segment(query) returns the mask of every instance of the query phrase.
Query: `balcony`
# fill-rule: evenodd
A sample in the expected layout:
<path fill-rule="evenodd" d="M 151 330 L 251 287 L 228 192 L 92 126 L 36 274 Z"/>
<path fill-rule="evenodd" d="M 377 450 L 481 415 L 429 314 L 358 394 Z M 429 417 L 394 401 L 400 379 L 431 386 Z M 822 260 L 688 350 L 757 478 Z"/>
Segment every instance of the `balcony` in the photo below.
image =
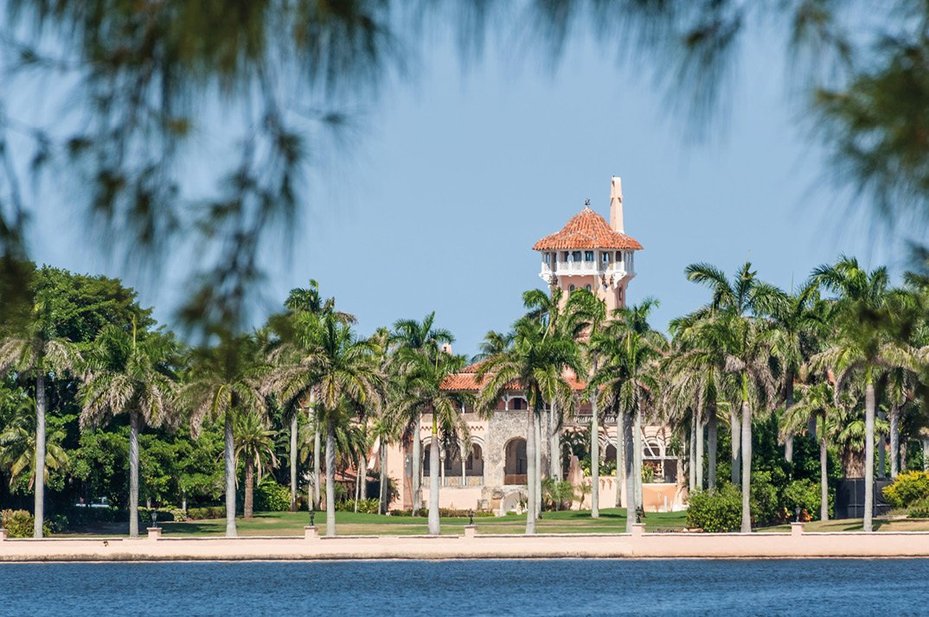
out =
<path fill-rule="evenodd" d="M 540 275 L 544 280 L 551 276 L 580 275 L 618 275 L 619 279 L 624 277 L 632 271 L 627 271 L 625 262 L 611 262 L 604 264 L 599 263 L 596 261 L 555 261 L 553 266 L 542 261 Z"/>

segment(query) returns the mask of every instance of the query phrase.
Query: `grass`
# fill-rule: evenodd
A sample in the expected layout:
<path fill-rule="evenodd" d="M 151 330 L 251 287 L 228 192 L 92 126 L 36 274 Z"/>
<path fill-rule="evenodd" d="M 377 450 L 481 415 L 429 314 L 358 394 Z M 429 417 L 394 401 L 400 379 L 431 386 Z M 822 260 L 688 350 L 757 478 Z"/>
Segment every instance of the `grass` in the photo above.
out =
<path fill-rule="evenodd" d="M 386 516 L 348 512 L 336 512 L 337 531 L 338 535 L 376 535 L 385 536 L 424 535 L 428 533 L 426 517 Z M 589 511 L 545 512 L 537 524 L 537 533 L 620 533 L 625 531 L 625 509 L 602 509 L 600 519 L 591 519 Z M 302 536 L 309 519 L 307 512 L 258 513 L 251 519 L 237 518 L 237 529 L 240 536 Z M 225 532 L 225 518 L 182 522 L 161 522 L 166 537 L 192 536 L 222 536 Z M 525 530 L 525 515 L 510 515 L 503 517 L 475 517 L 474 522 L 478 533 L 491 534 L 522 534 Z M 686 512 L 648 513 L 645 520 L 647 531 L 683 530 Z M 67 535 L 76 536 L 126 535 L 127 523 L 100 525 Z M 462 535 L 464 526 L 469 523 L 465 517 L 442 518 L 442 535 Z M 316 526 L 323 530 L 325 525 L 325 513 L 317 512 L 315 520 Z"/>

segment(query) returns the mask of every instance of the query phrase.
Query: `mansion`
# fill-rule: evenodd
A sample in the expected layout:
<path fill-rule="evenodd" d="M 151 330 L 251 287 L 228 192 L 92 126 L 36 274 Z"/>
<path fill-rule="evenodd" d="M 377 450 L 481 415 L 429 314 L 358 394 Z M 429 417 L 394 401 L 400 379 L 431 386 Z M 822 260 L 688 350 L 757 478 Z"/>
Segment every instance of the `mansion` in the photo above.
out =
<path fill-rule="evenodd" d="M 440 508 L 492 510 L 500 514 L 516 509 L 525 498 L 527 478 L 526 436 L 528 423 L 526 395 L 514 383 L 514 389 L 499 400 L 495 411 L 488 420 L 466 409 L 465 416 L 471 435 L 471 449 L 466 456 L 442 453 Z M 541 255 L 540 276 L 551 289 L 559 288 L 567 292 L 582 288 L 592 291 L 606 304 L 607 314 L 625 305 L 627 287 L 635 275 L 635 253 L 644 247 L 625 232 L 621 180 L 615 176 L 611 181 L 609 221 L 589 207 L 589 202 L 558 231 L 537 241 L 532 248 Z M 642 428 L 643 466 L 646 471 L 643 496 L 645 511 L 667 511 L 681 508 L 687 493 L 679 458 L 670 452 L 670 430 L 663 426 L 647 426 Z M 618 486 L 616 471 L 617 419 L 606 417 L 599 428 L 601 470 L 599 491 L 601 507 L 625 506 L 625 486 Z M 395 444 L 389 449 L 387 475 L 394 480 L 399 493 L 391 505 L 392 510 L 412 508 L 412 449 Z M 548 427 L 553 420 L 547 410 L 543 413 L 541 451 L 543 477 L 555 474 L 579 486 L 591 483 L 574 457 L 562 457 L 563 470 L 554 470 Z M 443 385 L 444 389 L 477 393 L 481 387 L 474 364 L 449 377 Z M 427 414 L 421 418 L 422 451 L 422 504 L 429 501 L 429 458 L 431 417 Z M 561 432 L 561 442 L 570 441 L 571 432 L 590 429 L 591 409 L 589 403 L 582 403 L 573 418 L 565 420 Z M 589 491 L 578 491 L 579 498 L 572 507 L 589 507 Z M 582 381 L 571 379 L 571 386 L 579 392 L 586 386 Z"/>

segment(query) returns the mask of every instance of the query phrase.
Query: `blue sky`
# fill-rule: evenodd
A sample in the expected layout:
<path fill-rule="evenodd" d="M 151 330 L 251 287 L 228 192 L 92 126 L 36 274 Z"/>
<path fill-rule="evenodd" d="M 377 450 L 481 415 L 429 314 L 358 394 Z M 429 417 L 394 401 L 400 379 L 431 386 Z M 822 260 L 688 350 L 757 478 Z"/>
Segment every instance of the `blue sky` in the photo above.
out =
<path fill-rule="evenodd" d="M 557 71 L 520 50 L 492 48 L 463 70 L 453 45 L 439 42 L 421 62 L 412 81 L 393 80 L 370 107 L 355 118 L 351 139 L 319 160 L 310 178 L 309 206 L 289 261 L 281 262 L 276 246 L 264 298 L 281 302 L 288 289 L 315 277 L 325 295 L 334 295 L 340 307 L 357 315 L 362 333 L 406 317 L 418 318 L 435 309 L 439 323 L 457 336 L 456 351 L 472 354 L 488 329 L 506 329 L 521 312 L 521 291 L 540 286 L 539 258 L 530 248 L 539 237 L 559 229 L 590 197 L 593 209 L 607 215 L 610 175 L 623 176 L 626 230 L 644 245 L 627 299 L 634 303 L 650 295 L 661 301 L 653 322 L 659 326 L 706 301 L 706 293 L 683 278 L 688 263 L 706 260 L 732 273 L 745 259 L 753 262 L 762 278 L 786 288 L 803 280 L 813 267 L 845 253 L 855 254 L 870 268 L 887 262 L 897 270 L 907 257 L 902 244 L 889 235 L 877 236 L 863 218 L 848 218 L 847 200 L 829 184 L 821 151 L 810 144 L 802 128 L 803 101 L 785 95 L 784 66 L 760 44 L 746 50 L 738 67 L 729 110 L 709 140 L 697 143 L 686 138 L 686 121 L 668 112 L 665 96 L 637 65 L 618 65 L 589 42 L 572 46 Z M 36 259 L 74 270 L 127 274 L 86 247 L 81 233 L 65 225 L 35 240 Z M 167 323 L 182 291 L 170 275 L 159 284 L 127 275 L 128 282 L 139 286 L 143 302 L 156 306 L 158 316 Z"/>

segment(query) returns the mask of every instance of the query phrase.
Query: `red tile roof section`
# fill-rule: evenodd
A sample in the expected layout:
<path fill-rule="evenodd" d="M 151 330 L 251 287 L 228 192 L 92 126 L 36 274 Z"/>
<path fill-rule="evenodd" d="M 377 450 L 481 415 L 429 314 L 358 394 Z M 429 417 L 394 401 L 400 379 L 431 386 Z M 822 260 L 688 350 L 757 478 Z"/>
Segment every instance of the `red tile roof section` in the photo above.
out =
<path fill-rule="evenodd" d="M 461 391 L 479 391 L 487 380 L 487 375 L 480 381 L 477 374 L 481 362 L 477 362 L 465 367 L 460 372 L 447 376 L 440 388 L 444 390 Z M 582 390 L 586 387 L 586 383 L 577 379 L 576 375 L 572 371 L 568 371 L 565 375 L 572 389 L 576 391 Z M 507 390 L 518 391 L 524 390 L 518 382 L 514 381 L 508 384 Z"/>
<path fill-rule="evenodd" d="M 571 249 L 613 249 L 642 250 L 642 245 L 632 237 L 612 229 L 603 217 L 586 206 L 582 211 L 570 219 L 566 225 L 558 232 L 547 236 L 537 241 L 532 248 L 536 251 Z"/>

